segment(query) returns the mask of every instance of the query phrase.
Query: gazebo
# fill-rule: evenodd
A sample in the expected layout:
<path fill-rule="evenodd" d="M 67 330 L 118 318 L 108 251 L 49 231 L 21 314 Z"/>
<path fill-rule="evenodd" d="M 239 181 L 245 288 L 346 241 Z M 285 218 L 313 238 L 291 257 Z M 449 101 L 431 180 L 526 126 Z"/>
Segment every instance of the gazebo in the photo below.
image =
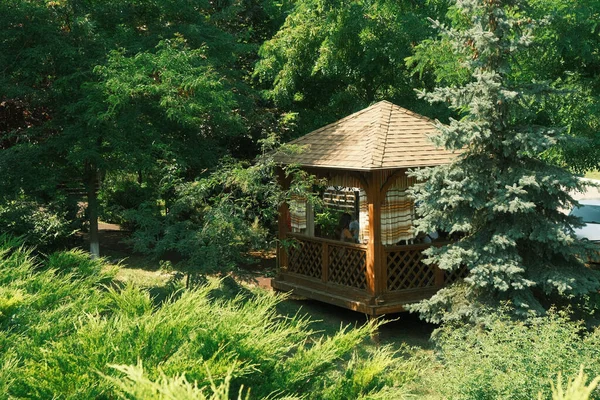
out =
<path fill-rule="evenodd" d="M 436 240 L 415 237 L 412 228 L 414 208 L 406 190 L 415 182 L 407 174 L 408 169 L 441 165 L 449 162 L 456 155 L 436 147 L 428 140 L 428 135 L 436 133 L 434 121 L 386 101 L 382 101 L 310 133 L 290 143 L 304 148 L 299 154 L 276 154 L 275 159 L 280 165 L 296 165 L 319 178 L 326 179 L 328 188 L 323 194 L 325 203 L 336 205 L 338 211 L 354 214 L 359 226 L 356 243 L 348 243 L 324 234 L 315 221 L 315 212 L 311 203 L 302 198 L 295 198 L 280 207 L 279 218 L 278 275 L 271 281 L 274 288 L 373 315 L 403 311 L 405 305 L 429 297 L 446 284 L 461 277 L 446 274 L 435 266 L 424 265 L 422 251 L 428 247 L 436 244 Z"/>

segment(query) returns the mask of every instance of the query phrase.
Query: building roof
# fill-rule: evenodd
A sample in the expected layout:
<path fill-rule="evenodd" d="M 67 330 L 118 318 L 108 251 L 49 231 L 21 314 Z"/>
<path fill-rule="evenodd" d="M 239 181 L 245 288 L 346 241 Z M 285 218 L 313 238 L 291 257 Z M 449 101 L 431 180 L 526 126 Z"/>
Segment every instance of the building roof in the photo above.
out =
<path fill-rule="evenodd" d="M 304 150 L 299 154 L 287 154 L 279 153 L 275 155 L 275 161 L 282 164 L 297 164 L 302 166 L 358 170 L 371 170 L 434 166 L 449 163 L 457 154 L 441 148 L 436 148 L 427 137 L 437 132 L 434 121 L 386 101 L 381 101 L 367 108 L 350 115 L 334 123 L 327 125 L 289 143 L 298 146 L 303 146 Z"/>

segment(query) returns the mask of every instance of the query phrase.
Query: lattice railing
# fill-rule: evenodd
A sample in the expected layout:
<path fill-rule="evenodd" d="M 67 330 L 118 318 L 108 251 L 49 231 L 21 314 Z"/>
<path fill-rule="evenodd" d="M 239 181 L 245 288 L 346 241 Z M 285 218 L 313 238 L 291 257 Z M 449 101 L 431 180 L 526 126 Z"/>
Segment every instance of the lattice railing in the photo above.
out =
<path fill-rule="evenodd" d="M 296 239 L 287 251 L 288 255 L 288 260 L 287 271 L 306 276 L 316 278 L 321 278 L 322 274 L 322 248 L 323 244 L 315 241 L 305 241 Z"/>
<path fill-rule="evenodd" d="M 366 279 L 366 249 L 352 247 L 340 245 L 328 244 L 328 258 L 329 262 L 328 271 L 328 280 L 331 282 L 360 289 L 366 289 L 367 284 Z"/>
<path fill-rule="evenodd" d="M 468 275 L 468 269 L 465 267 L 463 267 L 451 272 L 445 271 L 444 270 L 445 278 L 445 284 L 448 285 L 456 281 L 460 280 L 464 278 Z"/>
<path fill-rule="evenodd" d="M 387 269 L 387 291 L 394 291 L 434 287 L 436 283 L 435 274 L 435 267 L 426 265 L 422 261 L 423 257 L 422 252 L 426 246 L 406 246 L 406 248 L 396 248 L 386 251 Z"/>

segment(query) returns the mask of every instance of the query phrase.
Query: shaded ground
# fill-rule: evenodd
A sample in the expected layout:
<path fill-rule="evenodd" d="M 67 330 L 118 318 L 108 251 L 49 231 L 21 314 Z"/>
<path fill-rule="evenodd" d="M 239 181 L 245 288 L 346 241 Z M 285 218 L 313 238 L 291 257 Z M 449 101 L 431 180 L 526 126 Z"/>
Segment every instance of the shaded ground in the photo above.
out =
<path fill-rule="evenodd" d="M 133 282 L 148 289 L 155 298 L 162 299 L 172 291 L 169 281 L 177 277 L 177 265 L 173 263 L 173 269 L 165 269 L 158 261 L 149 259 L 132 251 L 130 247 L 123 242 L 127 237 L 128 233 L 120 230 L 118 225 L 99 223 L 99 230 L 101 255 L 107 258 L 109 262 L 121 266 L 116 278 L 123 282 Z M 291 316 L 308 314 L 313 322 L 313 329 L 327 335 L 332 335 L 339 330 L 341 326 L 352 325 L 363 325 L 367 320 L 367 315 L 339 307 L 296 296 L 291 296 L 278 305 L 278 310 L 282 315 Z M 402 313 L 385 316 L 385 322 L 379 332 L 379 342 L 399 348 L 403 343 L 429 350 L 431 345 L 429 339 L 435 326 L 422 321 L 414 314 Z M 257 286 L 271 291 L 270 280 L 275 272 L 275 255 L 271 253 L 257 253 L 252 255 L 258 260 L 256 264 L 242 266 L 241 273 L 233 276 L 236 281 L 243 286 Z"/>

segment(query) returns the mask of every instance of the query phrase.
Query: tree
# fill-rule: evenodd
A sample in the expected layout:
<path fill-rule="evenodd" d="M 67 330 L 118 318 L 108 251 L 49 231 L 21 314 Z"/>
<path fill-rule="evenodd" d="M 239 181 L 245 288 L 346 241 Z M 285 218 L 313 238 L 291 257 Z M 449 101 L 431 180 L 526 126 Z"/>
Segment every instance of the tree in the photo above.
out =
<path fill-rule="evenodd" d="M 258 53 L 261 57 L 256 66 L 255 74 L 259 80 L 267 86 L 266 95 L 278 107 L 288 112 L 298 113 L 298 128 L 296 134 L 306 133 L 367 106 L 376 101 L 386 99 L 421 113 L 432 114 L 430 106 L 425 102 L 418 101 L 413 90 L 416 81 L 404 64 L 404 59 L 411 55 L 416 44 L 433 34 L 427 16 L 443 16 L 446 10 L 445 1 L 412 2 L 388 0 L 361 1 L 337 0 L 301 0 L 296 2 L 284 24 L 274 37 L 264 43 Z"/>
<path fill-rule="evenodd" d="M 596 72 L 600 66 L 600 27 L 596 23 L 600 7 L 598 0 L 541 0 L 527 3 L 528 16 L 541 22 L 535 29 L 535 43 L 524 53 L 515 55 L 510 73 L 513 78 L 523 81 L 544 81 L 557 90 L 553 93 L 549 92 L 545 99 L 529 105 L 537 111 L 532 114 L 532 122 L 541 125 L 563 126 L 565 133 L 577 140 L 559 141 L 542 155 L 548 161 L 568 168 L 574 172 L 579 173 L 599 168 L 600 137 L 598 133 L 600 100 L 600 81 Z M 434 81 L 440 85 L 450 86 L 467 84 L 471 74 L 460 66 L 461 61 L 453 49 L 448 36 L 442 36 L 437 38 L 431 37 L 421 42 L 406 62 L 424 82 Z M 447 14 L 447 20 L 455 24 L 465 24 L 464 16 L 454 8 Z"/>
<path fill-rule="evenodd" d="M 38 2 L 23 0 L 8 0 L 0 3 L 0 25 L 8 27 L 0 32 L 0 81 L 2 88 L 0 112 L 11 113 L 24 109 L 21 116 L 0 124 L 0 204 L 7 204 L 25 194 L 44 205 L 60 195 L 56 189 L 69 183 L 85 185 L 92 254 L 98 254 L 97 233 L 97 193 L 100 179 L 107 174 L 119 175 L 134 174 L 158 186 L 162 178 L 173 175 L 190 181 L 207 168 L 214 167 L 220 157 L 230 152 L 252 158 L 259 147 L 246 144 L 263 133 L 263 124 L 269 123 L 270 111 L 254 111 L 260 95 L 249 85 L 252 61 L 256 56 L 258 43 L 275 30 L 280 20 L 280 9 L 270 0 L 243 0 L 230 2 L 129 0 Z M 176 170 L 172 175 L 164 170 Z"/>
<path fill-rule="evenodd" d="M 464 0 L 455 2 L 454 11 L 459 19 L 453 28 L 439 25 L 443 42 L 448 44 L 468 74 L 468 81 L 462 84 L 438 88 L 422 95 L 431 102 L 446 102 L 460 117 L 446 125 L 438 124 L 439 134 L 434 139 L 437 144 L 457 152 L 457 159 L 449 165 L 414 172 L 420 182 L 414 189 L 418 215 L 416 227 L 420 232 L 444 231 L 459 237 L 454 243 L 428 250 L 426 262 L 449 272 L 467 268 L 468 275 L 463 282 L 441 290 L 432 298 L 413 307 L 428 319 L 436 322 L 455 319 L 479 320 L 484 317 L 488 306 L 495 306 L 504 301 L 511 301 L 516 315 L 541 314 L 555 296 L 580 296 L 600 289 L 600 276 L 585 267 L 583 255 L 588 247 L 574 238 L 572 227 L 582 224 L 577 219 L 563 214 L 559 209 L 569 209 L 575 202 L 569 192 L 583 189 L 584 184 L 567 171 L 542 159 L 540 155 L 561 140 L 567 140 L 560 128 L 536 125 L 537 106 L 553 90 L 546 84 L 532 80 L 525 74 L 514 74 L 513 67 L 516 60 L 531 55 L 532 34 L 538 25 L 530 17 L 525 2 L 518 0 Z"/>

